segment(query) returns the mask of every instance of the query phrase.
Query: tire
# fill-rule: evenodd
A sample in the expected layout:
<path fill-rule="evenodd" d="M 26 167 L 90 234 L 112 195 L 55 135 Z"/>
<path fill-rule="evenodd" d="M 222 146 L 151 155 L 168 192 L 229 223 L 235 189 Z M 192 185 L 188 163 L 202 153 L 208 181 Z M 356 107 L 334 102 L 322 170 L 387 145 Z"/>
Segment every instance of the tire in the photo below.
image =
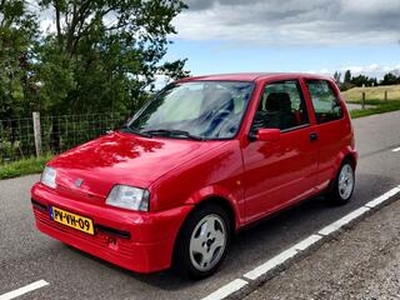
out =
<path fill-rule="evenodd" d="M 350 160 L 345 160 L 342 164 L 340 168 L 333 184 L 332 190 L 328 193 L 328 197 L 332 204 L 337 205 L 343 205 L 347 204 L 350 200 L 353 194 L 355 186 L 355 171 L 353 166 Z"/>
<path fill-rule="evenodd" d="M 205 278 L 215 273 L 222 263 L 226 256 L 231 236 L 231 231 L 229 219 L 227 212 L 217 205 L 211 204 L 206 204 L 195 209 L 189 216 L 182 227 L 175 244 L 173 263 L 173 270 L 183 277 L 196 280 Z"/>

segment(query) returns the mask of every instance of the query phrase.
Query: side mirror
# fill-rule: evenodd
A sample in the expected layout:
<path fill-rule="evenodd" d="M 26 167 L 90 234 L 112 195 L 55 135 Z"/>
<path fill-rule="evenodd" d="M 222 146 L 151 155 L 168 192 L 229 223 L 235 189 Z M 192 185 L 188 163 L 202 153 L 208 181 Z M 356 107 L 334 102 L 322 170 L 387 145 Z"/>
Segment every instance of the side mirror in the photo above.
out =
<path fill-rule="evenodd" d="M 249 136 L 250 138 L 250 140 L 255 140 L 267 142 L 278 142 L 280 139 L 280 129 L 274 128 L 270 128 L 266 129 L 258 129 L 258 130 L 257 134 L 253 134 Z"/>

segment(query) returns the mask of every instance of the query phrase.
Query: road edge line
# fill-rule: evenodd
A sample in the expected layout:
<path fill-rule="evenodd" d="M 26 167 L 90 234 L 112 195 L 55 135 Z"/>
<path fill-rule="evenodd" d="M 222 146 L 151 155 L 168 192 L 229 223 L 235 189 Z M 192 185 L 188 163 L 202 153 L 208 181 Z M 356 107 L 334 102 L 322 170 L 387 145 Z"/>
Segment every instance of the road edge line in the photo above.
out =
<path fill-rule="evenodd" d="M 248 284 L 248 281 L 239 278 L 234 280 L 223 286 L 214 292 L 210 294 L 201 300 L 219 300 L 224 299 L 228 296 L 236 292 L 241 289 Z"/>
<path fill-rule="evenodd" d="M 363 219 L 368 215 L 378 211 L 383 207 L 395 200 L 395 196 L 400 193 L 400 184 L 394 188 L 370 201 L 314 233 L 305 238 L 291 247 L 281 252 L 265 262 L 242 275 L 242 278 L 238 278 L 223 286 L 221 288 L 205 297 L 201 300 L 241 299 L 248 295 L 277 274 L 279 272 L 289 267 L 290 263 L 296 259 L 300 259 L 312 253 L 314 249 L 318 249 L 317 245 L 321 246 L 334 238 L 342 229 L 349 228 Z"/>

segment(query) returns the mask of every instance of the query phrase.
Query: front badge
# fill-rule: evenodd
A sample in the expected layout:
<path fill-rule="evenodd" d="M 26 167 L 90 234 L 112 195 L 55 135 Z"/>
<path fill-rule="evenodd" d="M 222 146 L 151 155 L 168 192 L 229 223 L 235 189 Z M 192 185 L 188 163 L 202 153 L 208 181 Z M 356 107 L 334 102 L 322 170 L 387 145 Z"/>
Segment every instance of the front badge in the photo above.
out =
<path fill-rule="evenodd" d="M 82 179 L 76 179 L 74 183 L 77 188 L 81 187 L 81 185 L 82 185 L 84 180 Z"/>

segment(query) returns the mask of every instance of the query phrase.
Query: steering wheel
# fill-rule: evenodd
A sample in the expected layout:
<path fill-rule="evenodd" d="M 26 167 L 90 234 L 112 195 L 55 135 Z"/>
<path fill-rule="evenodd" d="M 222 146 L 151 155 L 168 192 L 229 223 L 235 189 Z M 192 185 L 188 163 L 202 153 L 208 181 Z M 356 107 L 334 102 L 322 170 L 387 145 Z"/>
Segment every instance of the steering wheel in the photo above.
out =
<path fill-rule="evenodd" d="M 224 110 L 219 112 L 216 116 L 213 121 L 215 120 L 219 120 L 213 131 L 213 132 L 217 133 L 218 138 L 219 137 L 221 133 L 232 133 L 232 129 L 237 129 L 238 125 L 238 121 L 236 117 L 232 118 L 228 118 L 228 116 L 234 116 L 233 111 L 228 110 Z"/>
<path fill-rule="evenodd" d="M 210 123 L 208 127 L 205 131 L 204 133 L 206 136 L 211 135 L 214 133 L 219 133 L 221 130 L 221 124 L 224 123 L 230 119 L 226 118 L 232 113 L 230 110 L 219 110 L 221 111 L 217 111 L 210 119 Z"/>

